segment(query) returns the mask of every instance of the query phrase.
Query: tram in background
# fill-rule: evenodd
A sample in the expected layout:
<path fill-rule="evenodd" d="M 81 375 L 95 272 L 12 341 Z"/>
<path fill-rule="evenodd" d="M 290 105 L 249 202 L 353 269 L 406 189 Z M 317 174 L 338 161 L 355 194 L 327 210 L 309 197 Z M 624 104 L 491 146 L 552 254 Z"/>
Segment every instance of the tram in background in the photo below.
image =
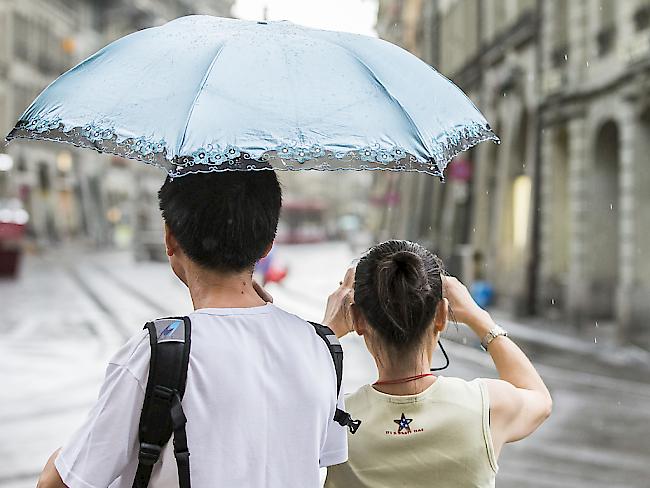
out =
<path fill-rule="evenodd" d="M 287 244 L 302 244 L 323 242 L 328 239 L 329 235 L 328 216 L 328 210 L 327 206 L 324 202 L 312 199 L 308 200 L 299 200 L 288 200 L 284 202 L 283 206 L 276 239 L 276 243 Z"/>

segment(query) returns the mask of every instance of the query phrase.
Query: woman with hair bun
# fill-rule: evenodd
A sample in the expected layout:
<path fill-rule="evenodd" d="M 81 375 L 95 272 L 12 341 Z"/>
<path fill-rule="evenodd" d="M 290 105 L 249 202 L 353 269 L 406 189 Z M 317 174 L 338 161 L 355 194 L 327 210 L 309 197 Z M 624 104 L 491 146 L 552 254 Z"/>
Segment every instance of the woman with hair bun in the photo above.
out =
<path fill-rule="evenodd" d="M 377 365 L 379 377 L 375 384 L 364 386 L 346 398 L 346 410 L 362 422 L 357 434 L 349 435 L 349 461 L 328 469 L 325 488 L 388 487 L 486 488 L 494 486 L 499 454 L 504 444 L 524 438 L 536 430 L 550 414 L 552 405 L 551 397 L 541 378 L 525 355 L 487 313 L 476 304 L 463 284 L 443 272 L 441 261 L 422 246 L 409 241 L 392 240 L 377 245 L 361 258 L 355 270 L 349 270 L 339 289 L 330 296 L 324 322 L 340 337 L 354 330 L 362 336 Z M 430 371 L 432 354 L 447 323 L 449 310 L 453 311 L 454 319 L 467 324 L 477 335 L 494 362 L 500 379 L 476 379 L 469 382 L 459 378 L 432 375 Z"/>

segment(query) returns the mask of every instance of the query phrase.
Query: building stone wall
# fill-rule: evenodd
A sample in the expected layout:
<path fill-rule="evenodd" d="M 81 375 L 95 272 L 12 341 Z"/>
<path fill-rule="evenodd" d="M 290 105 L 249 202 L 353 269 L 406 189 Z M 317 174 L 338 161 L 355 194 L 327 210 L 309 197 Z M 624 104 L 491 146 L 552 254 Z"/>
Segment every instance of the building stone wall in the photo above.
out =
<path fill-rule="evenodd" d="M 405 215 L 419 215 L 418 226 L 395 225 L 388 233 L 422 241 L 441 254 L 467 282 L 475 278 L 486 279 L 495 286 L 497 305 L 520 314 L 536 313 L 561 319 L 578 327 L 612 323 L 622 340 L 650 345 L 650 327 L 645 325 L 650 309 L 650 170 L 650 0 L 517 1 L 439 0 L 429 12 L 421 11 L 422 23 L 433 25 L 431 58 L 440 61 L 433 65 L 460 86 L 480 108 L 502 140 L 499 146 L 485 143 L 458 158 L 471 161 L 474 174 L 469 184 L 450 180 L 444 185 L 423 178 L 411 181 L 402 177 L 401 193 L 412 193 L 412 188 L 429 188 L 413 201 L 403 199 L 394 212 L 402 223 Z"/>
<path fill-rule="evenodd" d="M 128 2 L 124 1 L 36 0 L 24 1 L 0 0 L 0 133 L 3 138 L 34 98 L 56 77 L 116 38 L 136 30 L 165 22 L 178 16 L 196 13 L 230 16 L 231 0 L 189 2 L 178 0 Z M 7 174 L 0 173 L 0 199 L 19 198 L 30 214 L 29 233 L 36 242 L 45 245 L 63 240 L 85 238 L 101 244 L 113 242 L 115 225 L 134 225 L 138 211 L 131 208 L 130 200 L 136 193 L 141 179 L 152 178 L 159 185 L 160 175 L 153 169 L 136 170 L 124 160 L 61 144 L 20 140 L 0 149 L 12 157 L 15 167 Z"/>

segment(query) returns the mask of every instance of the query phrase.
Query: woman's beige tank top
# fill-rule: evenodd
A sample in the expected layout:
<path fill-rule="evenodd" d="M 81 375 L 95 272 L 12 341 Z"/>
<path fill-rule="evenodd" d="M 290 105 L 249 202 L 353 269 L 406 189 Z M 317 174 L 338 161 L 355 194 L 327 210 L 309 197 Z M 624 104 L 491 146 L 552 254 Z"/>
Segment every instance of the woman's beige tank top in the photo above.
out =
<path fill-rule="evenodd" d="M 353 417 L 363 421 L 356 435 L 348 435 L 349 447 L 349 461 L 329 468 L 325 488 L 387 487 L 485 488 L 494 487 L 497 468 L 489 427 L 489 399 L 487 389 L 481 380 L 467 381 L 457 378 L 439 376 L 428 389 L 418 395 L 398 396 L 384 394 L 367 385 L 345 399 L 346 409 Z"/>

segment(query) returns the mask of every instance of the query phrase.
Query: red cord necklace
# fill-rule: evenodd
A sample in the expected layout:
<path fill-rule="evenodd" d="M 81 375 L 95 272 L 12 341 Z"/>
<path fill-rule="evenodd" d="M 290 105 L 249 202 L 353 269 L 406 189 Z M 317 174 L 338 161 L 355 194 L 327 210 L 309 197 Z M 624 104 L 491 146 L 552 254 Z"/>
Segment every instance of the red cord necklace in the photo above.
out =
<path fill-rule="evenodd" d="M 404 383 L 417 380 L 426 377 L 431 376 L 435 376 L 431 373 L 426 373 L 418 375 L 404 378 L 392 380 L 378 381 L 372 385 L 387 385 Z"/>

